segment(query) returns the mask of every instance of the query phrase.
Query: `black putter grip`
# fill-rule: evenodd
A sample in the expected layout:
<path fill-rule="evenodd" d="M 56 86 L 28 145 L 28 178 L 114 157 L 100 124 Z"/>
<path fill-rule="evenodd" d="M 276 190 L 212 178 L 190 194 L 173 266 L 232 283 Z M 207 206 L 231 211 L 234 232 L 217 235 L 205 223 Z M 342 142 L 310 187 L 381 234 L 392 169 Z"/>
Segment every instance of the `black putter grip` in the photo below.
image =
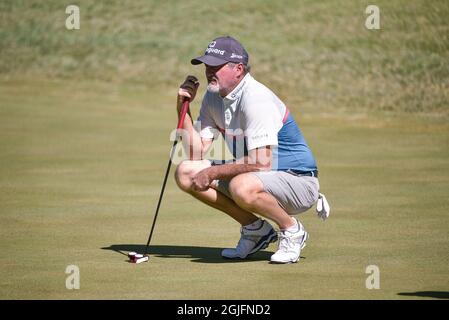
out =
<path fill-rule="evenodd" d="M 192 75 L 188 75 L 185 80 L 181 85 L 180 88 L 187 90 L 192 95 L 199 81 L 196 77 Z"/>
<path fill-rule="evenodd" d="M 187 90 L 192 97 L 195 90 L 199 83 L 199 81 L 196 77 L 192 75 L 188 75 L 185 80 L 181 85 L 180 88 Z M 190 111 L 190 109 L 188 109 L 187 112 L 188 115 L 192 118 Z M 184 102 L 186 99 L 188 98 L 184 98 Z"/>

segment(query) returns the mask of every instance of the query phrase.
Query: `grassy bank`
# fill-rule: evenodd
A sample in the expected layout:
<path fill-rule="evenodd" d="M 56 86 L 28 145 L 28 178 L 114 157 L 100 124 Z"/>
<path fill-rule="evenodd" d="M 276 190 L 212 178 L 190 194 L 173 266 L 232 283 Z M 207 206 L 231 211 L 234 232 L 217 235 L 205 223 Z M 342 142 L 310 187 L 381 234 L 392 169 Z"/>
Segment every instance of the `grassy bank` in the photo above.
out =
<path fill-rule="evenodd" d="M 449 6 L 446 1 L 377 1 L 380 11 L 381 30 L 366 30 L 365 25 L 367 1 L 338 2 L 332 1 L 186 1 L 87 1 L 76 2 L 80 8 L 81 30 L 68 31 L 65 27 L 65 5 L 57 1 L 3 1 L 0 5 L 0 75 L 6 79 L 17 77 L 86 80 L 90 79 L 128 83 L 141 83 L 150 86 L 177 86 L 187 73 L 203 74 L 201 68 L 193 69 L 189 64 L 190 58 L 201 53 L 211 39 L 219 35 L 230 34 L 241 40 L 249 51 L 254 74 L 263 79 L 283 97 L 287 97 L 294 103 L 327 110 L 374 110 L 448 114 L 449 70 L 447 62 L 449 58 Z"/>

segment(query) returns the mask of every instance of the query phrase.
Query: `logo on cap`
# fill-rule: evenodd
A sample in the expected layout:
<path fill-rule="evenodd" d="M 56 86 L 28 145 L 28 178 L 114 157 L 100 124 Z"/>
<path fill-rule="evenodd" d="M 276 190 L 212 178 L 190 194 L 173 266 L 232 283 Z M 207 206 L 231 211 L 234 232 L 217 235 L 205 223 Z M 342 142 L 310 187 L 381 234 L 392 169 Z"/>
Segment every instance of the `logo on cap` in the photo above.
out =
<path fill-rule="evenodd" d="M 223 56 L 225 54 L 225 50 L 221 50 L 214 48 L 207 48 L 205 53 L 208 54 L 214 53 L 215 54 L 219 54 Z"/>
<path fill-rule="evenodd" d="M 211 48 L 215 47 L 216 43 L 216 41 L 212 41 L 208 46 L 210 48 Z"/>

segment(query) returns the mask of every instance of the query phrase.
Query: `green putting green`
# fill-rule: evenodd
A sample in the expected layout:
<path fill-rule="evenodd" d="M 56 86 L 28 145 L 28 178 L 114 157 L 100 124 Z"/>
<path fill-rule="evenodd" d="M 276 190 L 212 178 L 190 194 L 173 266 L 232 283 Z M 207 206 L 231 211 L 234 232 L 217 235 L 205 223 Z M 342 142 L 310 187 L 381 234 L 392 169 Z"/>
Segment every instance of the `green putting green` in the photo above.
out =
<path fill-rule="evenodd" d="M 1 227 L 0 240 L 3 245 L 0 296 L 5 299 L 133 298 L 156 299 L 329 299 L 336 298 L 389 299 L 414 298 L 405 294 L 428 291 L 443 292 L 448 288 L 447 192 L 449 184 L 449 125 L 446 120 L 405 116 L 379 117 L 375 115 L 333 116 L 292 109 L 319 162 L 321 186 L 332 206 L 331 218 L 322 223 L 312 210 L 299 216 L 311 236 L 298 264 L 273 266 L 267 262 L 276 245 L 254 255 L 248 261 L 234 262 L 220 258 L 221 247 L 234 246 L 239 236 L 239 226 L 223 214 L 205 206 L 178 190 L 172 178 L 168 182 L 152 242 L 150 262 L 137 265 L 127 263 L 127 251 L 142 251 L 149 232 L 171 144 L 168 136 L 176 120 L 171 100 L 147 90 L 90 84 L 39 82 L 1 82 L 0 89 L 3 103 L 1 121 Z M 380 290 L 368 290 L 365 285 L 368 276 L 365 272 L 369 265 L 378 265 L 380 272 Z M 79 266 L 80 290 L 66 290 L 66 268 L 70 265 Z"/>

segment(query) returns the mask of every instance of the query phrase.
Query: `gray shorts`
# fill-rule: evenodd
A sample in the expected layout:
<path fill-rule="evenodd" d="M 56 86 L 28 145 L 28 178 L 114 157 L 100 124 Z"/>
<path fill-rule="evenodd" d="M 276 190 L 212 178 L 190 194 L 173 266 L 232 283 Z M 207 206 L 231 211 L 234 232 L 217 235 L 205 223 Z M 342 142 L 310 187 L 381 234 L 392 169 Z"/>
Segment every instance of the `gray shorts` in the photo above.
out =
<path fill-rule="evenodd" d="M 318 178 L 307 176 L 298 176 L 288 172 L 282 171 L 266 171 L 262 172 L 251 172 L 260 179 L 264 186 L 264 190 L 274 196 L 279 204 L 288 214 L 293 215 L 301 213 L 311 208 L 318 201 L 319 187 L 319 183 Z M 217 190 L 232 199 L 229 190 L 229 181 L 218 180 Z"/>

